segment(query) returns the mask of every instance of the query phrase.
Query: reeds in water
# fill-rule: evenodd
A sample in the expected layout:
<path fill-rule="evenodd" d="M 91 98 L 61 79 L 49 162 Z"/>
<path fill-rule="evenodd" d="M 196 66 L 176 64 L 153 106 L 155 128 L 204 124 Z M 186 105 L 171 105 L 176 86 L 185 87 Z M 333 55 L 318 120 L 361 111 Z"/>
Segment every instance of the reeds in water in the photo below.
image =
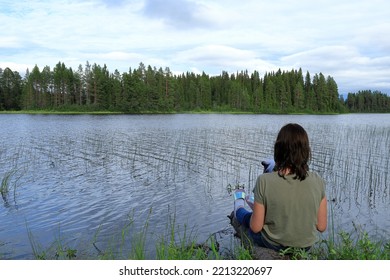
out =
<path fill-rule="evenodd" d="M 15 173 L 15 171 L 11 171 L 5 173 L 1 181 L 0 189 L 0 193 L 4 203 L 7 206 L 9 204 L 9 200 L 10 184 L 12 177 Z M 15 198 L 16 183 L 14 185 L 14 196 Z"/>

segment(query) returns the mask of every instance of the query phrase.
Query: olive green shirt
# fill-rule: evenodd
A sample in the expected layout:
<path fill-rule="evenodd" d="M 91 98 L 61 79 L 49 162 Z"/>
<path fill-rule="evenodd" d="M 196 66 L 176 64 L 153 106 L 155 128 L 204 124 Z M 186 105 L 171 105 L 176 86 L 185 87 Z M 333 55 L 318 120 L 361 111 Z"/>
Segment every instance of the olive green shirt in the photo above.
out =
<path fill-rule="evenodd" d="M 294 179 L 294 174 L 283 177 L 279 176 L 277 172 L 263 174 L 258 177 L 254 191 L 254 197 L 255 201 L 265 206 L 265 218 L 262 232 L 266 239 L 276 245 L 304 248 L 313 245 L 317 240 L 317 231 L 316 227 L 317 221 L 317 215 L 321 200 L 325 197 L 325 182 L 316 172 L 308 172 L 308 176 L 302 182 L 298 179 Z"/>

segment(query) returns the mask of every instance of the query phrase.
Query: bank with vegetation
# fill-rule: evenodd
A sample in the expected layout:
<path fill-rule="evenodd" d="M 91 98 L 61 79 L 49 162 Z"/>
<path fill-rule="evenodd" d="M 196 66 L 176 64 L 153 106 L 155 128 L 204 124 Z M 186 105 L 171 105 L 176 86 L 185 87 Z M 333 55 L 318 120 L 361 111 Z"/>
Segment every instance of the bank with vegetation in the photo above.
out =
<path fill-rule="evenodd" d="M 300 70 L 268 72 L 261 76 L 257 70 L 251 73 L 245 71 L 230 73 L 223 71 L 220 75 L 212 76 L 205 73 L 197 74 L 190 72 L 174 75 L 168 67 L 164 69 L 140 64 L 137 68 L 121 73 L 117 70 L 111 73 L 106 65 L 102 66 L 87 62 L 85 66 L 80 65 L 76 70 L 60 62 L 53 68 L 46 66 L 40 70 L 38 66 L 26 71 L 25 77 L 9 68 L 0 69 L 0 111 L 11 111 L 74 112 L 78 113 L 89 112 L 145 113 L 212 112 L 282 113 L 308 113 L 312 114 L 361 112 L 374 113 L 390 113 L 390 97 L 383 92 L 366 90 L 348 94 L 346 98 L 339 93 L 336 81 L 330 76 L 325 77 L 322 73 L 312 75 L 308 72 L 304 73 Z"/>
<path fill-rule="evenodd" d="M 227 248 L 223 248 L 216 237 L 219 234 L 213 234 L 205 241 L 201 243 L 197 241 L 196 237 L 186 231 L 179 236 L 176 232 L 177 228 L 171 227 L 166 235 L 162 235 L 156 244 L 154 256 L 152 258 L 145 249 L 147 233 L 147 224 L 139 234 L 128 236 L 128 229 L 125 229 L 112 239 L 121 240 L 119 247 L 113 248 L 108 244 L 99 244 L 100 248 L 96 245 L 97 237 L 88 244 L 89 248 L 80 248 L 72 247 L 59 239 L 55 241 L 52 245 L 46 248 L 40 246 L 33 234 L 29 230 L 29 235 L 32 251 L 32 258 L 37 259 L 84 259 L 111 260 L 120 259 L 143 260 L 149 259 L 164 260 L 250 260 L 259 259 L 256 247 L 247 246 L 242 244 L 238 239 Z M 370 238 L 366 232 L 359 232 L 349 233 L 342 231 L 337 234 L 333 233 L 326 239 L 322 239 L 308 251 L 301 249 L 294 249 L 290 248 L 275 254 L 270 259 L 293 260 L 390 260 L 390 240 L 374 241 Z"/>

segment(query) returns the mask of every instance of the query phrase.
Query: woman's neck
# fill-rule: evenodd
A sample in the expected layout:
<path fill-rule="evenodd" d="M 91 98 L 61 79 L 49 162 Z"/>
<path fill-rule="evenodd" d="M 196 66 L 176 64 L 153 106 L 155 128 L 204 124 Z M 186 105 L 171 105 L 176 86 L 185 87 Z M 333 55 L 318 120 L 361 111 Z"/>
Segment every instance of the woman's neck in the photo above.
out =
<path fill-rule="evenodd" d="M 285 168 L 284 168 L 278 171 L 279 175 L 284 176 L 290 175 L 291 173 L 291 169 L 287 167 Z"/>

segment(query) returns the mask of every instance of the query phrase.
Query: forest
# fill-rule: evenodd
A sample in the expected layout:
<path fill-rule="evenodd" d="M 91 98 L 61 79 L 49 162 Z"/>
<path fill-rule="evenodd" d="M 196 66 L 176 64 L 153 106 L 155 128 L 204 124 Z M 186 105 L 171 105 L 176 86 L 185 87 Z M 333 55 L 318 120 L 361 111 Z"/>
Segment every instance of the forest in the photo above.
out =
<path fill-rule="evenodd" d="M 141 62 L 138 67 L 121 73 L 117 70 L 110 72 L 106 65 L 89 64 L 88 60 L 84 66 L 80 65 L 76 71 L 59 61 L 52 70 L 48 65 L 41 69 L 36 65 L 31 71 L 27 69 L 24 77 L 8 68 L 0 69 L 0 111 L 34 110 L 91 112 L 96 111 L 131 113 L 170 113 L 206 111 L 221 112 L 282 113 L 302 113 L 319 114 L 323 113 L 390 112 L 390 97 L 383 92 L 366 90 L 348 94 L 346 98 L 339 94 L 337 84 L 331 76 L 326 77 L 321 73 L 312 75 L 308 72 L 304 73 L 300 70 L 268 72 L 261 76 L 257 70 L 249 74 L 247 70 L 234 73 L 223 72 L 217 76 L 211 76 L 205 73 L 197 74 L 190 72 L 174 75 L 168 67 L 164 69 L 145 65 Z"/>

